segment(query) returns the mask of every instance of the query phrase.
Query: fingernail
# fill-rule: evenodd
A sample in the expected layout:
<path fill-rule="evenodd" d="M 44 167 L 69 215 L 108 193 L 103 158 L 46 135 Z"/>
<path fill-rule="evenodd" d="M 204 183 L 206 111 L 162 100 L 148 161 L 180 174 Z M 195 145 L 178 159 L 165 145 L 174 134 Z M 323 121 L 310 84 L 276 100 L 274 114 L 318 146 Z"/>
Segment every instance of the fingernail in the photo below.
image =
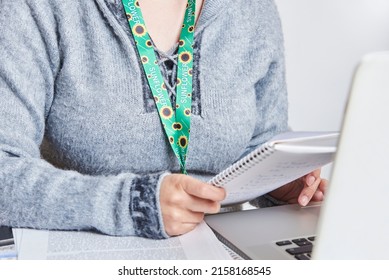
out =
<path fill-rule="evenodd" d="M 317 194 L 316 195 L 317 199 L 321 201 L 321 199 L 322 201 L 324 197 L 324 193 L 322 191 L 318 191 L 316 192 Z"/>
<path fill-rule="evenodd" d="M 310 186 L 315 182 L 316 178 L 313 176 L 311 175 L 307 177 L 306 180 L 307 185 Z"/>
<path fill-rule="evenodd" d="M 300 202 L 302 206 L 306 206 L 308 204 L 309 200 L 309 198 L 305 195 L 301 197 Z"/>

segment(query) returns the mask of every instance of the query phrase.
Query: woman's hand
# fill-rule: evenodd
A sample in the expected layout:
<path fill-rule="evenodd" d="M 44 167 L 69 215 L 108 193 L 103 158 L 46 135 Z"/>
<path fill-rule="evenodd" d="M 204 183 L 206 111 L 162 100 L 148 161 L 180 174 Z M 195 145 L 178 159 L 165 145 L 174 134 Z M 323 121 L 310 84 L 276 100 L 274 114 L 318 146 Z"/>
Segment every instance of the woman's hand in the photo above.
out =
<path fill-rule="evenodd" d="M 168 235 L 173 236 L 182 234 L 190 231 L 203 220 L 205 213 L 217 213 L 220 209 L 220 202 L 225 198 L 226 194 L 225 190 L 222 188 L 215 187 L 186 175 L 178 174 L 174 174 L 168 175 L 162 181 L 160 193 L 160 202 L 165 230 Z"/>
<path fill-rule="evenodd" d="M 327 180 L 320 177 L 321 169 L 318 169 L 306 175 L 279 188 L 269 193 L 272 197 L 278 200 L 284 201 L 290 203 L 294 203 L 298 202 L 300 205 L 305 206 L 311 201 L 322 201 L 325 193 L 328 182 Z"/>

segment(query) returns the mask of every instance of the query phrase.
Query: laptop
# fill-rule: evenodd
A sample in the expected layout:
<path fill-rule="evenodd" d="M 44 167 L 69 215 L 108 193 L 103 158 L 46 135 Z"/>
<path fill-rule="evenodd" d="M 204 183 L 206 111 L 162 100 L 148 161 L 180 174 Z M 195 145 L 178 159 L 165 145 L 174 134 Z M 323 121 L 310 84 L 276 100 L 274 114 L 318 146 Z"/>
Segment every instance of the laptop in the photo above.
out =
<path fill-rule="evenodd" d="M 245 259 L 389 259 L 389 184 L 387 178 L 389 166 L 389 52 L 369 54 L 363 58 L 355 71 L 342 124 L 341 133 L 325 199 L 323 203 L 312 203 L 305 207 L 297 205 L 288 205 L 259 209 L 209 215 L 205 219 L 221 241 Z"/>

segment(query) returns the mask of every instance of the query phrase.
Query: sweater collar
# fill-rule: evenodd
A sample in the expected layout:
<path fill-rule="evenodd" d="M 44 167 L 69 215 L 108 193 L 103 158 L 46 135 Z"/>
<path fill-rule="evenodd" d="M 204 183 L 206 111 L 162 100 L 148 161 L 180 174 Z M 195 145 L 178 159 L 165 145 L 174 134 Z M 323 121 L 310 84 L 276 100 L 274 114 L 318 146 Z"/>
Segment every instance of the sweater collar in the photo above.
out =
<path fill-rule="evenodd" d="M 204 25 L 205 26 L 217 16 L 225 5 L 221 5 L 223 4 L 223 0 L 204 0 L 203 6 L 200 15 L 197 28 L 201 29 Z"/>

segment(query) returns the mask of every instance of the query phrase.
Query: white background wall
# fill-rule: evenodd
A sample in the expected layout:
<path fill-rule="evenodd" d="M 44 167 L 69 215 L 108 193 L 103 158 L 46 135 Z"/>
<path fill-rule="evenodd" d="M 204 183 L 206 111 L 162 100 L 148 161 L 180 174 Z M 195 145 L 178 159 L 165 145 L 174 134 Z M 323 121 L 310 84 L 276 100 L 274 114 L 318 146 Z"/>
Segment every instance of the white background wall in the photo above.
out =
<path fill-rule="evenodd" d="M 369 52 L 389 50 L 389 0 L 275 0 L 282 20 L 285 40 L 285 45 L 287 80 L 289 96 L 289 124 L 293 130 L 307 130 L 330 131 L 339 130 L 341 126 L 343 113 L 354 70 L 362 56 Z M 322 168 L 322 177 L 330 179 L 332 164 Z"/>
<path fill-rule="evenodd" d="M 289 118 L 291 127 L 295 130 L 336 130 L 340 129 L 343 111 L 354 69 L 362 55 L 372 51 L 389 50 L 389 0 L 276 0 L 283 25 L 285 41 L 287 77 L 290 107 Z"/>

